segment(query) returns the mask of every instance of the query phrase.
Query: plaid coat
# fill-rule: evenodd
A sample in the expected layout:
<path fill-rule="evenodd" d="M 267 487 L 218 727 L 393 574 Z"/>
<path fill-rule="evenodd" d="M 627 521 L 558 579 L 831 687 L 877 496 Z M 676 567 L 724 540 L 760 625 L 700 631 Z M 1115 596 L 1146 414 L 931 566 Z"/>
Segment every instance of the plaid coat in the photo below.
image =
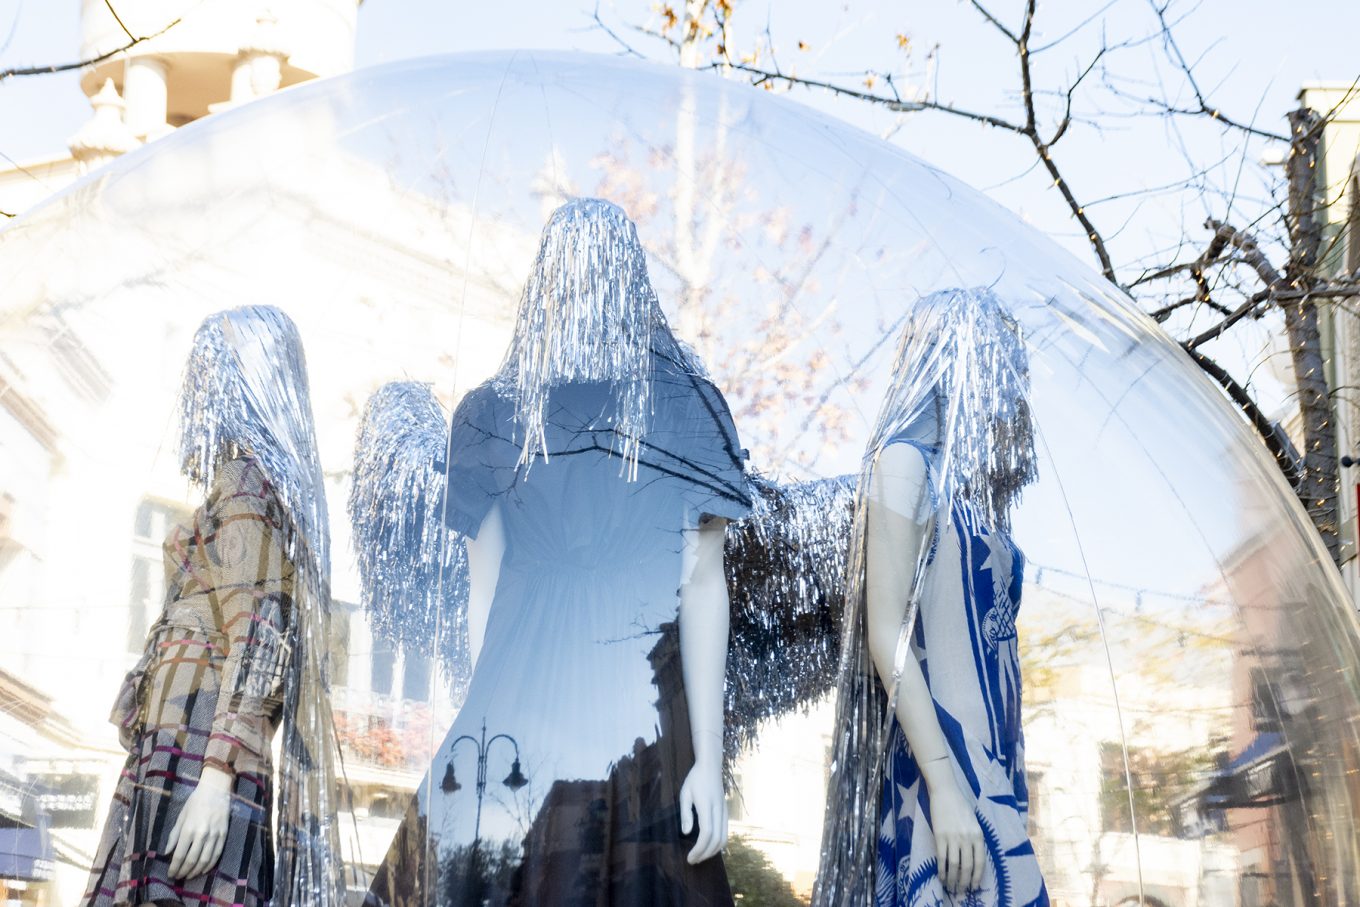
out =
<path fill-rule="evenodd" d="M 272 897 L 274 856 L 270 828 L 272 777 L 270 746 L 282 707 L 283 682 L 291 651 L 288 634 L 295 571 L 285 555 L 291 522 L 256 461 L 243 457 L 222 466 L 207 499 L 186 524 L 174 527 L 163 545 L 167 592 L 163 612 L 149 632 L 145 654 L 126 678 L 111 717 L 129 754 L 116 791 L 83 903 L 98 906 L 167 901 L 196 905 L 267 905 Z M 206 764 L 235 776 L 226 846 L 217 867 L 187 880 L 170 880 L 166 838 Z"/>

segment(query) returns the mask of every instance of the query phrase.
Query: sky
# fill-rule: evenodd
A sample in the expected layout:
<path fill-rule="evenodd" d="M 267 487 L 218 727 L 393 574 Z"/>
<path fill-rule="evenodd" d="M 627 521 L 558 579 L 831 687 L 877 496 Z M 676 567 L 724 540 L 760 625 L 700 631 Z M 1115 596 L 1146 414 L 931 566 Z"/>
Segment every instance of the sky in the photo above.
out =
<path fill-rule="evenodd" d="M 1204 119 L 1150 117 L 1148 105 L 1129 96 L 1186 101 L 1187 87 L 1156 34 L 1153 0 L 1044 0 L 1038 5 L 1032 46 L 1042 132 L 1056 124 L 1060 95 L 1103 44 L 1110 48 L 1075 97 L 1073 126 L 1052 152 L 1074 192 L 1107 240 L 1125 281 L 1138 275 L 1138 263 L 1166 264 L 1183 238 L 1203 243 L 1207 216 L 1253 224 L 1267 209 L 1268 186 L 1280 170 L 1260 164 L 1271 148 Z M 1013 120 L 1019 119 L 1017 62 L 1012 47 L 964 0 L 812 2 L 734 0 L 733 43 L 737 56 L 761 49 L 756 63 L 860 88 L 866 69 L 895 72 L 904 95 L 927 89 L 933 99 Z M 1278 132 L 1303 83 L 1350 82 L 1360 76 L 1360 4 L 1351 0 L 1303 0 L 1286 6 L 1269 0 L 1170 0 L 1166 14 L 1206 96 L 1232 118 Z M 365 0 L 359 10 L 356 64 L 361 67 L 432 54 L 514 48 L 631 52 L 662 62 L 675 60 L 671 48 L 643 32 L 658 25 L 660 4 L 637 0 L 504 0 L 495 4 L 421 0 Z M 935 112 L 900 114 L 818 90 L 792 89 L 789 96 L 886 138 L 985 192 L 1091 264 L 1096 262 L 1079 228 L 1023 137 Z M 91 113 L 73 73 L 0 82 L 0 155 L 21 162 L 58 152 Z M 0 67 L 71 61 L 78 53 L 80 4 L 72 0 L 0 0 Z M 1261 362 L 1265 331 L 1245 330 L 1208 350 L 1247 369 Z M 1019 23 L 1022 0 L 990 0 L 987 8 L 1013 30 Z M 1205 173 L 1195 189 L 1177 188 L 1190 173 Z"/>
<path fill-rule="evenodd" d="M 735 0 L 735 50 L 747 53 L 770 31 L 776 59 L 784 69 L 857 87 L 864 69 L 897 70 L 909 83 L 931 85 L 934 98 L 1013 119 L 1017 117 L 1015 55 L 969 4 L 955 0 L 821 2 Z M 1194 62 L 1205 92 L 1231 116 L 1279 131 L 1301 83 L 1350 81 L 1360 74 L 1360 4 L 1346 0 L 1307 0 L 1284 7 L 1268 0 L 1173 0 L 1169 8 L 1185 57 Z M 621 44 L 593 22 L 594 0 L 509 0 L 493 4 L 422 0 L 367 0 L 360 6 L 356 63 L 365 66 L 431 54 L 521 47 L 619 52 Z M 1053 152 L 1083 202 L 1177 182 L 1189 171 L 1186 161 L 1225 162 L 1216 185 L 1255 188 L 1258 154 L 1242 161 L 1243 142 L 1205 123 L 1183 122 L 1174 130 L 1161 118 L 1129 117 L 1130 105 L 1101 90 L 1099 71 L 1089 78 L 1074 114 L 1100 120 L 1100 130 L 1078 121 Z M 894 141 L 989 194 L 1091 261 L 1078 229 L 1022 138 L 932 112 L 902 115 L 821 92 L 794 90 L 792 96 Z M 1062 89 L 1088 61 L 1103 36 L 1108 45 L 1151 34 L 1154 20 L 1150 0 L 1044 0 L 1036 16 L 1034 47 L 1064 39 L 1034 58 L 1039 89 Z M 90 113 L 73 73 L 0 82 L 0 153 L 22 162 L 60 150 Z M 72 0 L 0 0 L 0 67 L 73 60 L 78 52 L 80 4 Z M 1092 204 L 1092 215 L 1122 261 L 1131 261 L 1165 247 L 1207 214 L 1177 194 Z M 599 0 L 599 16 L 633 49 L 654 60 L 674 59 L 669 48 L 637 30 L 660 21 L 650 0 Z M 1123 88 L 1158 95 L 1157 78 L 1171 75 L 1165 52 L 1156 41 L 1110 54 L 1106 63 Z M 994 0 L 988 6 L 1008 26 L 1018 25 L 1020 0 Z M 898 48 L 899 34 L 910 39 L 910 55 Z"/>

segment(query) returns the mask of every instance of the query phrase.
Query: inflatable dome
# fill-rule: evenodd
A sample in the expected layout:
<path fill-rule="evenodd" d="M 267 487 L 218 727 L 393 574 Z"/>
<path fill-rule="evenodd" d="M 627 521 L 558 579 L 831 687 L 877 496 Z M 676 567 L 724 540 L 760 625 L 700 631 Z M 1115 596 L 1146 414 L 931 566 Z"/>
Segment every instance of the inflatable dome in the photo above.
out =
<path fill-rule="evenodd" d="M 362 897 L 460 704 L 437 655 L 392 643 L 366 613 L 346 509 L 364 404 L 388 381 L 425 382 L 447 412 L 501 366 L 545 220 L 566 200 L 587 195 L 613 201 L 636 225 L 657 297 L 676 336 L 695 352 L 722 393 L 751 468 L 792 481 L 856 473 L 888 382 L 896 338 L 914 302 L 939 289 L 988 286 L 1021 325 L 1029 355 L 1039 473 L 1012 520 L 1026 563 L 1019 626 L 1031 837 L 1054 904 L 1217 906 L 1360 904 L 1360 633 L 1340 580 L 1278 469 L 1244 420 L 1162 331 L 1090 269 L 969 187 L 887 143 L 779 97 L 708 75 L 590 55 L 511 52 L 419 59 L 309 83 L 189 125 L 101 169 L 0 232 L 0 595 L 6 630 L 0 646 L 0 775 L 9 877 L 55 888 L 52 903 L 78 900 L 125 754 L 107 717 L 125 673 L 138 661 L 165 594 L 161 541 L 200 503 L 180 472 L 177 394 L 195 330 L 209 313 L 246 304 L 273 304 L 293 318 L 305 346 L 332 536 L 331 700 L 344 759 L 341 838 L 349 890 Z M 776 874 L 805 899 L 817 868 L 833 732 L 831 699 L 820 695 L 760 727 L 732 765 L 727 802 L 733 891 L 752 883 L 737 872 Z M 477 796 L 484 827 L 535 810 L 531 742 L 521 756 L 492 742 L 478 767 L 492 779 L 473 791 L 474 755 L 463 754 L 447 796 Z"/>

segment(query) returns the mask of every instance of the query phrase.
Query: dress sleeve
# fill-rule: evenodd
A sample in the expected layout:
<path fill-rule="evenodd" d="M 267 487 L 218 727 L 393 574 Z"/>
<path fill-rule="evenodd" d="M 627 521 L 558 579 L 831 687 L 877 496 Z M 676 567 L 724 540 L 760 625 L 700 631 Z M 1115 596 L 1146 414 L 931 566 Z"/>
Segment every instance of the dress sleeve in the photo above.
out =
<path fill-rule="evenodd" d="M 449 447 L 447 452 L 445 521 L 450 530 L 470 538 L 476 538 L 480 525 L 496 499 L 514 485 L 521 445 L 514 438 L 513 410 L 489 383 L 468 392 L 452 417 Z"/>
<path fill-rule="evenodd" d="M 271 718 L 280 700 L 288 657 L 287 634 L 293 574 L 285 549 L 287 526 L 283 509 L 255 462 L 237 460 L 222 470 L 208 501 L 202 528 L 214 586 L 209 595 L 226 648 L 214 718 L 204 762 L 232 774 L 266 772 L 271 734 Z"/>
<path fill-rule="evenodd" d="M 752 490 L 746 471 L 747 452 L 741 448 L 735 426 L 727 403 L 716 387 L 705 379 L 689 376 L 681 379 L 690 385 L 685 391 L 685 406 L 679 408 L 684 415 L 670 429 L 674 434 L 669 443 L 673 453 L 671 464 L 685 483 L 684 497 L 693 522 L 703 517 L 718 517 L 734 521 L 750 515 L 753 503 Z M 656 432 L 659 441 L 664 437 Z"/>

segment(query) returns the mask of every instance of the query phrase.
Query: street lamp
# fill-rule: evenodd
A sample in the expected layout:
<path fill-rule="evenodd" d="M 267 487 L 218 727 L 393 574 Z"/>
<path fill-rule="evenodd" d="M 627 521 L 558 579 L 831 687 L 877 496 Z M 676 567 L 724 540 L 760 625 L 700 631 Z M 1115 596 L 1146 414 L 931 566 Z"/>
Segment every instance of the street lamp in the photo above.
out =
<path fill-rule="evenodd" d="M 516 791 L 526 786 L 530 781 L 522 772 L 517 740 L 507 734 L 497 734 L 488 739 L 483 719 L 480 739 L 464 734 L 455 739 L 451 745 L 449 759 L 440 787 L 443 792 L 450 795 L 463 788 L 455 776 L 453 754 L 460 742 L 470 741 L 477 748 L 477 769 L 475 787 L 477 806 L 474 834 L 474 849 L 480 839 L 480 820 L 483 800 L 487 783 L 487 765 L 490 745 L 500 739 L 506 740 L 515 748 L 511 771 L 502 782 L 510 791 Z"/>

